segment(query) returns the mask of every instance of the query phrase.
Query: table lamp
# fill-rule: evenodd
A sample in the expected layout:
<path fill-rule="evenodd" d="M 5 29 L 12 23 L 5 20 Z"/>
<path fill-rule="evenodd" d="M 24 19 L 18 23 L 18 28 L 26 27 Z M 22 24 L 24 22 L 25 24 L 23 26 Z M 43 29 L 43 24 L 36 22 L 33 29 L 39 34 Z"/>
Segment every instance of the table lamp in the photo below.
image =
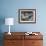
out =
<path fill-rule="evenodd" d="M 13 25 L 14 25 L 14 18 L 5 18 L 5 25 L 9 25 L 9 29 L 8 34 L 11 35 L 10 30 L 10 26 Z"/>

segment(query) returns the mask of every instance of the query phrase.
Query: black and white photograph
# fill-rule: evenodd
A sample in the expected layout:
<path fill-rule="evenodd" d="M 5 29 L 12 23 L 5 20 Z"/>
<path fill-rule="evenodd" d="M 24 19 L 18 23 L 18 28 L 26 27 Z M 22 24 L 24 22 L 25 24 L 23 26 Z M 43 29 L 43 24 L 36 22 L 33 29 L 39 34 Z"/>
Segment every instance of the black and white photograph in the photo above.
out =
<path fill-rule="evenodd" d="M 22 23 L 35 23 L 36 21 L 36 9 L 19 9 L 19 16 L 18 14 L 19 18 L 19 22 Z"/>

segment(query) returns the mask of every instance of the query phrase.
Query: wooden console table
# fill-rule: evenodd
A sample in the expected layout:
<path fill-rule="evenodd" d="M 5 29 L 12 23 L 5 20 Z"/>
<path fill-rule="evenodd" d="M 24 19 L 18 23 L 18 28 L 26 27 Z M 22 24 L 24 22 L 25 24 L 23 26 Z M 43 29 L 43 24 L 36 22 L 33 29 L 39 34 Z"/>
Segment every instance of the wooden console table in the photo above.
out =
<path fill-rule="evenodd" d="M 43 46 L 43 35 L 39 32 L 35 32 L 36 33 L 39 35 L 25 35 L 26 32 L 11 32 L 11 35 L 8 35 L 6 31 L 4 34 L 4 46 Z M 33 32 L 33 33 L 34 33 L 34 32 Z"/>

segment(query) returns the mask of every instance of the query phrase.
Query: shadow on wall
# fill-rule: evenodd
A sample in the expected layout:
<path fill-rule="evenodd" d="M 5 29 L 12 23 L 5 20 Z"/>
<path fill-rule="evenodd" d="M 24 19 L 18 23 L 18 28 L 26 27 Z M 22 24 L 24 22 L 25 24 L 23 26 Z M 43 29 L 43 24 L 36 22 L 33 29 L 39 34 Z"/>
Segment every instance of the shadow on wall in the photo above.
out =
<path fill-rule="evenodd" d="M 5 17 L 4 16 L 0 16 L 0 46 L 3 46 L 3 35 L 4 33 L 2 31 L 2 26 L 5 22 Z"/>

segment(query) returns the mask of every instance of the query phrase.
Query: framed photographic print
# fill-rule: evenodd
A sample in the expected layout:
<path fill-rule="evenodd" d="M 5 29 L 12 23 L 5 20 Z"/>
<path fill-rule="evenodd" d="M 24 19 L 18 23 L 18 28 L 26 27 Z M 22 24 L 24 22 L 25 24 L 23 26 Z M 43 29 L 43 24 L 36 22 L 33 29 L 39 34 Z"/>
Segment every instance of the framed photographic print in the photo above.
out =
<path fill-rule="evenodd" d="M 19 14 L 18 15 L 19 19 L 19 23 L 36 23 L 36 9 L 19 9 Z"/>

